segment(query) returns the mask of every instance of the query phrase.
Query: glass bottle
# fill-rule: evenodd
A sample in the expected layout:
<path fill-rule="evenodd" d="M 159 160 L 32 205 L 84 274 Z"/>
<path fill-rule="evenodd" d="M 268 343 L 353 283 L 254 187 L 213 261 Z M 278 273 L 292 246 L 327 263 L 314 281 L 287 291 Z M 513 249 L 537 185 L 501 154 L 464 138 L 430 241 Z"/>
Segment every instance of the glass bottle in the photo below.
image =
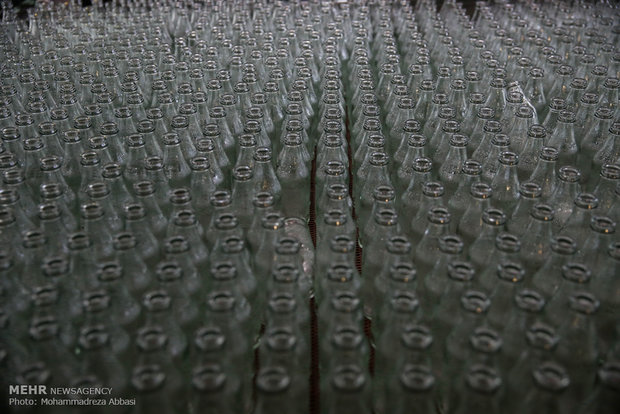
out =
<path fill-rule="evenodd" d="M 606 254 L 605 249 L 612 241 L 615 236 L 616 222 L 609 217 L 603 216 L 593 216 L 590 222 L 590 228 L 581 245 L 577 256 L 586 264 L 596 271 L 605 258 Z"/>
<path fill-rule="evenodd" d="M 96 280 L 97 288 L 103 288 L 110 297 L 111 304 L 110 313 L 110 317 L 115 323 L 125 327 L 132 326 L 137 320 L 141 311 L 139 304 L 131 295 L 124 280 L 124 272 L 122 267 L 117 262 L 100 262 L 97 267 Z"/>
<path fill-rule="evenodd" d="M 40 137 L 43 141 L 46 149 L 46 153 L 50 156 L 56 156 L 61 157 L 65 154 L 62 146 L 60 142 L 58 131 L 56 125 L 52 122 L 42 122 L 37 126 L 37 130 Z M 5 129 L 3 132 L 3 141 L 7 144 L 9 140 Z M 11 150 L 10 145 L 7 145 L 8 149 Z M 19 153 L 15 154 L 19 156 Z"/>
<path fill-rule="evenodd" d="M 616 197 L 616 188 L 620 179 L 620 166 L 613 164 L 606 164 L 601 169 L 598 182 L 592 192 L 596 195 L 599 200 L 599 211 L 603 213 L 608 212 L 611 208 Z"/>
<path fill-rule="evenodd" d="M 133 184 L 133 183 L 146 179 L 146 172 L 144 168 L 144 161 L 147 157 L 145 142 L 141 134 L 131 134 L 126 137 L 127 155 L 124 173 L 124 178 Z"/>
<path fill-rule="evenodd" d="M 87 194 L 90 200 L 90 201 L 97 202 L 102 208 L 104 213 L 107 226 L 114 232 L 119 231 L 123 225 L 120 215 L 113 203 L 112 197 L 110 195 L 110 188 L 105 182 L 97 181 L 88 185 Z"/>
<path fill-rule="evenodd" d="M 240 222 L 241 228 L 247 231 L 251 223 L 253 212 L 253 206 L 250 200 L 254 197 L 254 191 L 253 172 L 251 168 L 247 166 L 239 166 L 233 170 L 232 205 L 236 215 Z"/>
<path fill-rule="evenodd" d="M 501 233 L 507 220 L 505 215 L 502 210 L 491 208 L 483 210 L 482 217 L 482 224 L 480 232 L 469 247 L 468 254 L 472 262 L 480 268 L 484 268 L 491 261 L 491 257 L 497 238 Z"/>
<path fill-rule="evenodd" d="M 577 165 L 577 157 L 578 147 L 575 132 L 574 125 L 576 121 L 575 114 L 571 111 L 564 110 L 559 113 L 556 126 L 555 126 L 547 139 L 546 145 L 554 148 L 558 150 L 558 158 L 562 165 Z"/>
<path fill-rule="evenodd" d="M 495 135 L 501 133 L 502 129 L 501 124 L 498 122 L 493 120 L 489 120 L 484 122 L 484 131 L 481 140 L 477 146 L 472 146 L 473 152 L 471 158 L 479 162 L 484 163 L 487 159 L 491 150 L 491 141 Z"/>
<path fill-rule="evenodd" d="M 382 209 L 377 212 L 375 216 L 375 225 L 376 231 L 375 236 L 368 244 L 364 246 L 367 253 L 362 256 L 362 278 L 373 278 L 380 272 L 382 265 L 381 258 L 387 241 L 398 232 L 398 216 L 395 210 L 391 209 Z M 370 280 L 365 284 L 368 286 L 373 286 Z"/>
<path fill-rule="evenodd" d="M 560 231 L 573 212 L 574 201 L 581 191 L 579 180 L 581 175 L 578 169 L 568 166 L 564 166 L 559 169 L 558 177 L 559 181 L 554 191 L 549 198 L 549 203 L 555 206 L 556 215 L 554 222 L 554 232 Z"/>
<path fill-rule="evenodd" d="M 435 263 L 435 259 L 440 249 L 440 243 L 441 237 L 445 236 L 449 230 L 450 218 L 450 214 L 446 208 L 440 207 L 434 207 L 429 210 L 427 214 L 428 224 L 421 239 L 416 246 L 414 252 L 414 256 L 416 264 L 419 268 L 419 272 L 427 271 L 431 269 Z"/>
<path fill-rule="evenodd" d="M 539 203 L 542 192 L 541 188 L 538 184 L 531 182 L 522 182 L 519 187 L 519 191 L 520 197 L 507 224 L 509 230 L 516 235 L 521 236 L 525 233 L 526 226 L 529 220 L 530 211 L 535 204 Z"/>
<path fill-rule="evenodd" d="M 385 398 L 385 412 L 397 414 L 403 414 L 409 412 L 410 408 L 413 407 L 422 414 L 428 414 L 436 412 L 435 401 L 435 378 L 430 368 L 426 365 L 408 364 L 398 370 L 386 387 Z"/>
<path fill-rule="evenodd" d="M 115 252 L 114 259 L 121 265 L 125 272 L 125 278 L 129 280 L 128 284 L 128 288 L 132 295 L 138 295 L 144 293 L 147 288 L 151 283 L 150 273 L 141 255 L 136 253 L 138 242 L 133 234 L 129 232 L 121 232 L 114 235 L 113 247 Z"/>
<path fill-rule="evenodd" d="M 573 404 L 586 398 L 593 389 L 596 376 L 596 363 L 598 356 L 598 343 L 594 322 L 599 303 L 596 297 L 589 293 L 581 291 L 576 291 L 568 297 L 568 307 L 570 314 L 570 318 L 564 318 L 558 333 L 562 339 L 558 344 L 556 353 L 559 362 L 563 364 L 571 378 L 571 398 Z M 565 312 L 565 308 L 560 312 Z"/>
<path fill-rule="evenodd" d="M 163 162 L 165 175 L 171 187 L 180 187 L 186 185 L 190 175 L 191 171 L 182 151 L 180 137 L 174 133 L 168 133 L 163 136 L 164 151 L 163 154 Z"/>
<path fill-rule="evenodd" d="M 402 168 L 405 173 L 417 158 L 425 157 L 427 156 L 427 152 L 426 148 L 427 140 L 423 135 L 412 133 L 414 134 L 403 134 L 400 145 L 393 155 L 394 161 L 394 169 L 400 172 Z M 407 174 L 402 175 L 407 177 Z M 403 182 L 403 187 L 405 187 Z"/>
<path fill-rule="evenodd" d="M 547 135 L 546 131 L 542 125 L 536 124 L 529 127 L 527 134 L 527 141 L 524 142 L 521 151 L 516 153 L 519 155 L 519 162 L 517 166 L 519 180 L 526 180 L 531 176 L 538 163 L 539 155 L 544 146 L 545 139 Z"/>
<path fill-rule="evenodd" d="M 619 371 L 618 363 L 614 361 L 608 361 L 599 368 L 597 376 L 598 379 L 596 389 L 593 394 L 589 399 L 587 406 L 592 412 L 598 412 L 602 414 L 609 414 L 613 413 L 617 392 L 618 369 Z"/>
<path fill-rule="evenodd" d="M 0 189 L 0 208 L 10 209 L 16 221 L 17 227 L 22 231 L 30 230 L 34 228 L 34 224 L 30 217 L 28 217 L 27 213 L 22 206 L 20 195 L 15 189 Z"/>
<path fill-rule="evenodd" d="M 608 108 L 598 107 L 594 113 L 594 119 L 584 119 L 583 134 L 579 143 L 580 150 L 578 156 L 578 165 L 583 172 L 585 181 L 589 178 L 591 169 L 593 168 L 592 163 L 595 155 L 605 143 L 610 129 L 613 124 L 613 112 Z M 594 171 L 598 170 L 594 167 Z"/>
<path fill-rule="evenodd" d="M 157 282 L 163 291 L 167 292 L 171 300 L 170 316 L 173 323 L 184 329 L 195 327 L 197 321 L 199 310 L 194 297 L 199 287 L 199 284 L 195 275 L 185 273 L 183 268 L 178 262 L 170 260 L 163 260 L 156 265 L 155 273 Z M 182 343 L 178 342 L 178 349 L 174 352 L 183 352 L 187 345 L 187 340 L 183 334 Z M 179 340 L 176 336 L 170 339 L 176 342 Z"/>
<path fill-rule="evenodd" d="M 214 413 L 231 414 L 239 411 L 242 397 L 240 389 L 241 387 L 240 381 L 235 372 L 225 368 L 219 360 L 213 363 L 199 364 L 192 369 L 190 399 L 189 405 L 196 410 L 191 412 L 196 413 L 200 412 L 207 413 Z"/>
<path fill-rule="evenodd" d="M 546 130 L 549 136 L 555 130 L 559 116 L 562 111 L 566 110 L 566 103 L 564 99 L 555 97 L 548 103 L 549 110 L 546 115 L 544 119 L 543 124 Z"/>
<path fill-rule="evenodd" d="M 593 214 L 596 214 L 598 210 L 598 199 L 594 194 L 588 193 L 580 193 L 575 197 L 571 215 L 568 218 L 559 233 L 562 235 L 570 237 L 576 240 L 585 232 L 587 232 L 588 227 Z"/>
<path fill-rule="evenodd" d="M 469 204 L 462 216 L 457 226 L 457 234 L 462 237 L 465 244 L 468 245 L 474 240 L 479 233 L 482 227 L 481 217 L 482 218 L 483 211 L 490 207 L 490 201 L 492 194 L 492 188 L 487 184 L 480 182 L 478 183 L 473 183 L 470 188 L 470 195 L 474 202 Z"/>
<path fill-rule="evenodd" d="M 528 271 L 534 271 L 541 267 L 545 260 L 549 252 L 553 226 L 554 214 L 554 208 L 546 204 L 537 204 L 531 209 L 530 216 L 530 220 L 526 228 L 522 241 L 521 258 Z"/>
<path fill-rule="evenodd" d="M 192 210 L 183 209 L 176 212 L 173 217 L 172 222 L 167 231 L 167 236 L 181 235 L 186 238 L 190 246 L 194 262 L 197 265 L 205 262 L 209 256 L 209 251 L 203 240 L 202 235 L 204 231 L 202 227 L 199 225 L 196 217 Z"/>
<path fill-rule="evenodd" d="M 426 223 L 428 218 L 427 214 L 430 209 L 434 207 L 443 207 L 444 203 L 443 197 L 444 191 L 443 185 L 441 183 L 432 181 L 424 183 L 422 191 L 422 199 L 419 208 L 410 223 L 409 228 L 405 228 L 405 232 L 409 236 L 412 243 L 416 245 L 423 236 Z"/>
<path fill-rule="evenodd" d="M 322 397 L 321 411 L 327 414 L 337 414 L 335 413 L 350 414 L 356 413 L 363 414 L 367 414 L 371 413 L 370 389 L 371 385 L 369 376 L 360 366 L 360 364 L 344 364 L 342 363 L 332 369 L 323 382 L 322 380 L 321 393 Z"/>
<path fill-rule="evenodd" d="M 463 380 L 457 386 L 458 393 L 461 397 L 455 407 L 455 414 L 462 414 L 480 411 L 480 412 L 493 413 L 501 412 L 499 403 L 502 397 L 502 390 L 503 382 L 501 377 L 497 371 L 485 365 L 473 365 L 463 375 Z"/>
<path fill-rule="evenodd" d="M 496 206 L 506 212 L 506 214 L 510 215 L 518 202 L 519 196 L 519 182 L 517 172 L 518 156 L 512 152 L 502 152 L 498 157 L 500 165 L 498 172 L 491 182 L 491 187 L 493 190 L 493 201 Z"/>
<path fill-rule="evenodd" d="M 528 79 L 525 84 L 524 91 L 525 98 L 529 100 L 534 106 L 541 119 L 547 106 L 547 99 L 543 85 L 544 73 L 544 69 L 537 67 L 533 67 L 528 74 Z"/>
<path fill-rule="evenodd" d="M 283 192 L 290 196 L 282 199 L 282 210 L 286 217 L 300 217 L 305 219 L 310 216 L 308 210 L 310 203 L 310 169 L 302 154 L 302 150 L 303 144 L 299 135 L 294 135 L 288 134 L 285 139 L 283 148 L 278 159 L 278 165 L 276 171 L 277 178 L 280 183 Z"/>
<path fill-rule="evenodd" d="M 546 361 L 541 365 L 535 368 L 531 373 L 534 384 L 533 388 L 530 386 L 523 396 L 524 398 L 518 405 L 516 413 L 526 413 L 532 410 L 544 409 L 546 413 L 554 414 L 558 414 L 565 411 L 570 403 L 564 395 L 567 391 L 571 382 L 569 375 L 561 365 L 550 361 Z"/>
<path fill-rule="evenodd" d="M 147 215 L 146 216 L 150 226 L 154 234 L 161 237 L 167 226 L 166 220 L 160 207 L 160 204 L 155 194 L 156 192 L 155 187 L 153 182 L 146 180 L 138 182 L 133 185 L 133 188 L 136 198 L 146 211 Z"/>
<path fill-rule="evenodd" d="M 22 209 L 26 216 L 32 219 L 36 214 L 35 206 L 36 207 L 35 199 L 38 199 L 38 194 L 32 193 L 26 181 L 25 173 L 23 169 L 12 169 L 4 172 L 2 176 L 2 183 L 4 184 L 4 188 L 14 191 L 19 195 L 19 208 Z M 68 217 L 67 220 L 71 220 Z"/>
<path fill-rule="evenodd" d="M 266 414 L 276 412 L 298 412 L 303 414 L 307 412 L 307 405 L 303 400 L 300 388 L 300 377 L 288 372 L 285 367 L 275 366 L 264 366 L 259 371 L 256 378 L 257 396 L 253 414 Z"/>
<path fill-rule="evenodd" d="M 615 164 L 620 164 L 620 122 L 614 122 L 609 128 L 606 140 L 603 143 L 598 151 L 594 155 L 592 162 L 592 167 L 593 171 L 602 170 L 604 165 Z"/>
<path fill-rule="evenodd" d="M 40 168 L 43 174 L 40 184 L 57 183 L 62 189 L 63 197 L 68 205 L 73 205 L 76 199 L 76 195 L 66 182 L 61 172 L 62 160 L 61 158 L 52 156 L 53 157 L 45 157 L 40 159 Z"/>
<path fill-rule="evenodd" d="M 467 207 L 467 202 L 472 184 L 479 181 L 482 172 L 480 163 L 470 159 L 464 161 L 460 174 L 458 182 L 458 186 L 453 195 L 449 198 L 448 206 L 453 217 L 453 227 L 455 228 L 457 224 L 460 220 Z"/>
<path fill-rule="evenodd" d="M 121 207 L 133 201 L 133 197 L 127 188 L 122 174 L 123 171 L 121 165 L 116 163 L 110 163 L 103 166 L 101 175 L 108 186 L 109 186 L 114 198 L 114 202 Z"/>
<path fill-rule="evenodd" d="M 469 143 L 469 139 L 467 136 L 460 134 L 453 134 L 450 139 L 450 148 L 444 158 L 440 155 L 441 149 L 436 153 L 436 157 L 446 159 L 441 164 L 438 175 L 446 190 L 446 197 L 451 198 L 458 187 L 461 172 L 467 159 L 467 147 Z"/>
<path fill-rule="evenodd" d="M 266 191 L 271 193 L 275 199 L 278 205 L 280 202 L 282 189 L 281 184 L 277 177 L 275 169 L 272 160 L 272 151 L 267 147 L 258 147 L 255 152 L 254 157 L 255 162 L 254 171 L 254 177 L 257 187 L 256 191 Z"/>
<path fill-rule="evenodd" d="M 533 182 L 541 186 L 542 193 L 541 194 L 541 199 L 546 200 L 554 190 L 557 184 L 556 173 L 556 164 L 559 157 L 559 153 L 557 149 L 552 147 L 543 147 L 540 152 L 537 164 L 528 181 Z"/>

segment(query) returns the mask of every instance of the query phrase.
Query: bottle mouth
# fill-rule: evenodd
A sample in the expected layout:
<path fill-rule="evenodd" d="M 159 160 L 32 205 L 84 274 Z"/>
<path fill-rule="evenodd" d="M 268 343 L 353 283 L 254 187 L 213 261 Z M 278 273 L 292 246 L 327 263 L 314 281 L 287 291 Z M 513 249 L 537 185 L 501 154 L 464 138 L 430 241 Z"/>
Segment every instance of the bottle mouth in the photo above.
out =
<path fill-rule="evenodd" d="M 165 261 L 158 264 L 156 271 L 157 278 L 160 282 L 165 283 L 172 283 L 182 279 L 183 275 L 183 270 L 180 266 L 176 261 Z"/>
<path fill-rule="evenodd" d="M 111 282 L 119 280 L 123 276 L 122 268 L 119 263 L 114 262 L 104 263 L 104 264 L 100 265 L 97 274 L 97 279 L 102 282 Z"/>
<path fill-rule="evenodd" d="M 398 215 L 395 210 L 391 209 L 382 209 L 376 212 L 375 219 L 376 223 L 382 226 L 397 226 Z"/>
<path fill-rule="evenodd" d="M 456 116 L 453 108 L 442 108 L 439 114 L 439 118 L 444 119 L 442 126 L 442 132 L 449 134 L 455 134 L 460 132 L 460 123 L 452 118 Z"/>
<path fill-rule="evenodd" d="M 591 272 L 589 268 L 585 265 L 580 263 L 568 263 L 562 266 L 562 277 L 567 280 L 573 283 L 581 284 L 588 283 L 591 279 Z"/>
<path fill-rule="evenodd" d="M 491 198 L 492 194 L 492 188 L 488 184 L 480 182 L 471 184 L 470 193 L 474 198 L 481 199 L 487 199 Z"/>
<path fill-rule="evenodd" d="M 605 164 L 602 168 L 600 174 L 600 176 L 606 179 L 611 180 L 620 180 L 620 166 L 613 164 Z"/>
<path fill-rule="evenodd" d="M 540 198 L 542 194 L 542 188 L 537 183 L 531 182 L 525 182 L 520 185 L 519 192 L 522 197 L 533 199 Z"/>
<path fill-rule="evenodd" d="M 127 146 L 130 148 L 138 148 L 143 147 L 145 146 L 145 142 L 143 136 L 140 134 L 131 134 L 126 137 Z"/>
<path fill-rule="evenodd" d="M 500 351 L 503 344 L 503 342 L 499 334 L 495 330 L 485 327 L 477 327 L 469 339 L 470 345 L 477 351 L 487 354 L 487 355 L 496 353 Z"/>
<path fill-rule="evenodd" d="M 547 361 L 533 370 L 532 374 L 534 381 L 541 387 L 547 390 L 558 393 L 564 391 L 570 384 L 570 379 L 566 370 L 560 365 L 551 361 Z"/>
<path fill-rule="evenodd" d="M 96 202 L 91 202 L 81 206 L 81 214 L 84 219 L 92 220 L 97 219 L 103 217 L 104 213 L 102 207 Z"/>
<path fill-rule="evenodd" d="M 91 246 L 92 242 L 86 233 L 78 233 L 74 233 L 68 236 L 68 246 L 70 250 L 79 250 L 87 248 Z"/>
<path fill-rule="evenodd" d="M 326 175 L 331 176 L 339 176 L 344 175 L 345 171 L 345 167 L 343 163 L 339 161 L 329 161 L 325 167 L 325 171 Z"/>
<path fill-rule="evenodd" d="M 450 139 L 449 144 L 454 147 L 462 148 L 466 147 L 469 143 L 469 139 L 470 138 L 465 135 L 461 134 L 457 134 L 455 133 Z"/>
<path fill-rule="evenodd" d="M 545 147 L 541 150 L 540 154 L 540 158 L 546 161 L 554 162 L 558 160 L 559 156 L 559 152 L 556 148 L 550 147 Z"/>
<path fill-rule="evenodd" d="M 86 116 L 80 116 L 75 118 L 73 126 L 77 129 L 87 129 L 91 127 L 92 127 L 92 123 L 90 117 Z"/>
<path fill-rule="evenodd" d="M 484 131 L 490 133 L 498 133 L 502 131 L 502 127 L 500 123 L 496 121 L 492 120 L 486 120 L 484 124 Z"/>
<path fill-rule="evenodd" d="M 348 291 L 342 291 L 340 292 L 336 292 L 331 300 L 330 304 L 333 309 L 338 312 L 344 312 L 349 313 L 354 312 L 361 307 L 361 301 L 355 293 Z"/>
<path fill-rule="evenodd" d="M 570 183 L 575 183 L 579 181 L 581 177 L 581 172 L 577 168 L 570 166 L 564 166 L 559 169 L 559 178 L 563 181 Z"/>
<path fill-rule="evenodd" d="M 601 234 L 615 234 L 616 222 L 609 217 L 603 216 L 594 216 L 591 220 L 590 225 L 591 229 Z"/>
<path fill-rule="evenodd" d="M 569 305 L 570 309 L 574 311 L 582 314 L 591 315 L 597 312 L 600 304 L 595 296 L 588 292 L 583 291 L 579 291 L 572 294 L 569 298 Z"/>
<path fill-rule="evenodd" d="M 189 120 L 187 117 L 190 115 L 196 114 L 197 112 L 197 108 L 195 104 L 191 103 L 185 103 L 180 105 L 179 109 L 179 113 L 185 118 L 183 121 L 183 125 L 179 127 L 187 127 L 189 124 Z M 173 118 L 173 123 L 175 120 L 175 118 Z M 191 94 L 191 89 L 190 92 Z"/>
<path fill-rule="evenodd" d="M 284 145 L 287 146 L 291 146 L 295 147 L 300 146 L 303 142 L 301 134 L 298 132 L 288 132 L 285 137 L 284 141 Z"/>
<path fill-rule="evenodd" d="M 40 160 L 40 167 L 42 171 L 53 171 L 58 170 L 61 168 L 62 162 L 62 158 L 61 158 L 57 156 L 48 156 L 50 157 L 45 157 Z"/>
<path fill-rule="evenodd" d="M 100 161 L 100 159 L 98 153 L 93 151 L 87 151 L 89 152 L 82 153 L 80 159 L 81 164 L 85 166 L 92 166 L 99 165 Z"/>
<path fill-rule="evenodd" d="M 200 365 L 193 369 L 192 374 L 192 385 L 199 391 L 208 393 L 217 391 L 223 389 L 227 381 L 227 377 L 218 363 L 209 363 L 207 364 Z"/>
<path fill-rule="evenodd" d="M 256 385 L 259 391 L 267 394 L 280 393 L 285 391 L 290 387 L 291 379 L 285 367 L 273 366 L 271 367 L 265 367 L 260 369 L 257 375 L 256 381 Z"/>
<path fill-rule="evenodd" d="M 493 119 L 495 115 L 495 110 L 489 107 L 480 107 L 478 111 L 477 116 L 480 118 L 488 121 Z M 493 124 L 488 124 L 495 127 L 497 124 L 491 123 Z M 486 123 L 485 121 L 485 125 L 486 127 Z"/>
<path fill-rule="evenodd" d="M 551 221 L 554 219 L 555 211 L 552 207 L 546 204 L 536 204 L 532 209 L 530 214 L 534 218 L 541 221 Z"/>
<path fill-rule="evenodd" d="M 117 178 L 121 177 L 122 171 L 121 167 L 119 164 L 115 163 L 109 163 L 105 165 L 104 165 L 102 169 L 102 176 L 107 179 L 116 178 Z"/>
<path fill-rule="evenodd" d="M 163 137 L 163 141 L 164 145 L 169 146 L 171 146 L 180 145 L 181 141 L 181 139 L 178 134 L 174 133 L 165 133 Z"/>
<path fill-rule="evenodd" d="M 532 125 L 528 130 L 528 136 L 531 138 L 537 138 L 541 139 L 546 137 L 546 129 L 541 125 Z"/>
<path fill-rule="evenodd" d="M 134 190 L 138 196 L 142 197 L 154 194 L 155 190 L 153 183 L 150 181 L 141 181 L 134 184 Z"/>
<path fill-rule="evenodd" d="M 342 253 L 349 253 L 354 251 L 355 247 L 355 243 L 349 236 L 343 235 L 335 235 L 330 241 L 330 248 L 333 252 Z"/>
<path fill-rule="evenodd" d="M 448 264 L 448 275 L 451 280 L 462 282 L 471 282 L 475 275 L 475 270 L 472 265 L 468 262 L 456 260 Z"/>

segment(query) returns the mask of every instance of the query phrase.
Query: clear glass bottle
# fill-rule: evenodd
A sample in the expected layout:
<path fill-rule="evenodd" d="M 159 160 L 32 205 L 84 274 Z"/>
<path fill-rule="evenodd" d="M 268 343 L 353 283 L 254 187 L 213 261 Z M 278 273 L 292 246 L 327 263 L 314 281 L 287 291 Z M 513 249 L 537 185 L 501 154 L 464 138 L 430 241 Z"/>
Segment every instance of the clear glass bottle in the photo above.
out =
<path fill-rule="evenodd" d="M 549 251 L 551 242 L 554 216 L 554 208 L 546 204 L 536 204 L 531 210 L 529 223 L 526 228 L 522 241 L 521 258 L 528 271 L 534 271 L 542 266 Z"/>
<path fill-rule="evenodd" d="M 547 133 L 542 125 L 537 124 L 530 126 L 527 132 L 527 140 L 523 143 L 521 151 L 516 153 L 519 155 L 519 162 L 517 167 L 519 180 L 526 180 L 531 176 L 537 165 L 540 153 L 543 148 Z"/>
<path fill-rule="evenodd" d="M 444 207 L 444 201 L 443 197 L 444 193 L 444 189 L 442 183 L 431 181 L 425 183 L 423 185 L 421 202 L 415 216 L 411 219 L 408 230 L 405 226 L 405 231 L 413 245 L 417 245 L 421 238 L 423 237 L 428 219 L 428 213 L 432 207 Z"/>
<path fill-rule="evenodd" d="M 300 384 L 301 378 L 287 371 L 284 367 L 276 366 L 265 366 L 260 369 L 256 377 L 257 395 L 253 414 L 266 414 L 276 412 L 292 412 L 307 413 L 307 404 L 300 398 L 303 394 L 300 391 Z"/>
<path fill-rule="evenodd" d="M 563 364 L 571 378 L 571 398 L 573 404 L 578 401 L 583 401 L 593 390 L 596 377 L 596 361 L 598 357 L 598 341 L 594 321 L 596 314 L 600 305 L 596 297 L 589 293 L 578 290 L 567 298 L 568 306 L 571 318 L 564 318 L 557 334 L 563 339 L 558 343 L 556 354 L 559 362 Z M 566 312 L 565 306 L 561 312 Z"/>
<path fill-rule="evenodd" d="M 276 171 L 277 178 L 284 192 L 291 196 L 282 199 L 282 209 L 284 214 L 288 217 L 300 217 L 306 219 L 309 217 L 310 193 L 310 169 L 308 164 L 305 160 L 302 152 L 303 144 L 300 135 L 287 134 L 284 142 L 284 146 L 278 158 L 278 165 Z"/>
<path fill-rule="evenodd" d="M 457 389 L 460 397 L 454 409 L 455 414 L 463 414 L 481 410 L 487 413 L 496 413 L 501 412 L 500 406 L 500 402 L 502 398 L 502 390 L 503 382 L 501 377 L 497 371 L 485 365 L 472 365 L 467 372 L 463 373 L 463 383 L 458 382 Z"/>
<path fill-rule="evenodd" d="M 478 183 L 473 183 L 470 188 L 470 195 L 474 202 L 469 204 L 462 216 L 457 226 L 457 234 L 462 237 L 465 244 L 468 245 L 476 238 L 482 227 L 481 219 L 484 210 L 490 207 L 490 200 L 492 196 L 492 188 L 487 184 L 480 182 Z"/>
<path fill-rule="evenodd" d="M 428 224 L 421 239 L 415 247 L 414 252 L 415 263 L 419 268 L 420 272 L 430 270 L 434 265 L 440 249 L 440 239 L 448 233 L 451 217 L 447 209 L 442 207 L 433 207 L 428 211 L 427 216 Z"/>
<path fill-rule="evenodd" d="M 575 135 L 575 124 L 576 120 L 574 112 L 565 110 L 559 112 L 556 126 L 555 126 L 547 139 L 546 145 L 549 147 L 555 147 L 558 151 L 558 160 L 564 165 L 577 165 L 577 156 L 578 148 L 577 139 Z"/>
<path fill-rule="evenodd" d="M 546 201 L 557 185 L 556 170 L 556 164 L 559 158 L 559 153 L 557 149 L 552 147 L 543 147 L 540 152 L 537 164 L 528 181 L 533 182 L 541 186 L 542 193 L 541 194 L 541 198 Z"/>
<path fill-rule="evenodd" d="M 372 407 L 370 396 L 371 383 L 369 375 L 359 366 L 362 364 L 347 364 L 341 363 L 332 369 L 322 382 L 321 389 L 322 400 L 321 411 L 327 414 L 337 414 L 335 413 L 350 414 L 356 413 L 363 414 L 367 414 L 371 413 Z"/>
<path fill-rule="evenodd" d="M 467 136 L 460 134 L 453 134 L 450 139 L 450 148 L 444 158 L 442 155 L 440 150 L 436 153 L 436 157 L 442 158 L 445 160 L 441 164 L 438 175 L 446 190 L 446 197 L 450 199 L 457 189 L 461 178 L 461 173 L 467 159 L 467 147 L 469 143 L 469 139 Z"/>
<path fill-rule="evenodd" d="M 498 157 L 500 165 L 497 173 L 490 184 L 493 191 L 493 203 L 499 208 L 506 212 L 506 214 L 510 215 L 518 202 L 519 196 L 519 183 L 517 171 L 518 158 L 517 154 L 510 152 L 502 152 Z"/>
<path fill-rule="evenodd" d="M 470 259 L 479 269 L 483 269 L 492 259 L 493 247 L 495 246 L 496 240 L 503 230 L 507 220 L 506 216 L 502 210 L 494 208 L 488 208 L 483 211 L 482 216 L 482 225 L 478 234 L 469 247 L 468 255 Z"/>

